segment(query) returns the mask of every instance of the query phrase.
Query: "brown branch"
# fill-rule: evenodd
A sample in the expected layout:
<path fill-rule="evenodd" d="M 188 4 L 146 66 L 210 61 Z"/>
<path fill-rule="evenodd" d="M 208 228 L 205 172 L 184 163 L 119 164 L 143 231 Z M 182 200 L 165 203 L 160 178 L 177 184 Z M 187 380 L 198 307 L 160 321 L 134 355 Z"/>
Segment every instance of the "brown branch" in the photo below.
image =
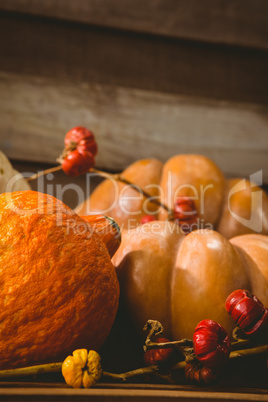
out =
<path fill-rule="evenodd" d="M 120 174 L 112 174 L 93 168 L 89 171 L 96 173 L 101 176 L 108 179 L 112 179 L 120 182 L 127 185 L 135 190 L 148 199 L 154 204 L 161 207 L 167 211 L 169 216 L 169 220 L 173 219 L 174 215 L 174 214 L 173 210 L 169 208 L 164 204 L 160 201 L 156 199 L 150 194 L 134 183 L 133 183 L 125 178 Z"/>
<path fill-rule="evenodd" d="M 265 354 L 268 355 L 268 344 L 264 344 L 266 345 L 262 345 L 246 349 L 242 349 L 234 351 L 231 352 L 229 357 L 230 359 L 237 358 L 242 358 L 257 355 L 261 354 Z"/>
<path fill-rule="evenodd" d="M 159 321 L 155 320 L 148 320 L 145 325 L 143 329 L 144 330 L 150 331 L 149 332 L 145 341 L 144 349 L 145 353 L 147 350 L 154 349 L 167 348 L 179 346 L 192 347 L 194 343 L 190 340 L 185 338 L 178 341 L 173 341 L 158 343 L 152 341 L 151 338 L 162 334 L 164 330 L 163 326 L 162 325 Z"/>
<path fill-rule="evenodd" d="M 47 169 L 43 171 L 41 171 L 27 178 L 24 179 L 29 182 L 30 181 L 34 180 L 46 174 L 52 173 L 58 171 L 62 169 L 61 165 Z"/>
<path fill-rule="evenodd" d="M 138 192 L 146 198 L 150 200 L 150 202 L 164 209 L 168 212 L 168 220 L 173 220 L 174 218 L 174 214 L 173 210 L 168 207 L 163 203 L 155 198 L 150 194 L 144 190 L 134 183 L 133 183 L 126 179 L 120 174 L 116 174 L 108 173 L 98 169 L 92 168 L 89 171 L 89 173 L 95 173 L 104 178 L 118 181 L 129 186 Z M 61 165 L 54 167 L 47 169 L 46 169 L 35 174 L 30 177 L 26 178 L 28 182 L 36 179 L 44 175 L 58 171 L 62 169 Z"/>
<path fill-rule="evenodd" d="M 180 347 L 192 347 L 193 345 L 193 341 L 186 338 L 178 341 L 173 341 L 160 343 L 156 343 L 151 341 L 147 342 L 144 348 L 145 353 L 147 350 L 156 349 L 162 349 L 179 346 Z"/>
<path fill-rule="evenodd" d="M 152 365 L 150 366 L 141 368 L 123 373 L 120 374 L 116 374 L 108 372 L 103 371 L 102 374 L 105 377 L 111 378 L 112 379 L 121 381 L 125 382 L 127 379 L 131 378 L 148 374 L 155 374 L 158 370 L 159 369 L 157 365 Z"/>
<path fill-rule="evenodd" d="M 186 364 L 187 364 L 185 360 L 183 361 L 181 361 L 175 364 L 171 367 L 171 371 L 181 370 L 185 368 Z"/>
<path fill-rule="evenodd" d="M 0 379 L 9 379 L 19 377 L 33 376 L 38 374 L 51 373 L 61 372 L 62 362 L 58 362 L 56 363 L 52 363 L 21 368 L 6 370 L 0 370 Z M 128 379 L 133 377 L 146 375 L 151 374 L 157 375 L 166 381 L 168 381 L 168 377 L 158 372 L 159 368 L 156 364 L 151 366 L 145 367 L 123 373 L 117 374 L 103 371 L 102 375 L 106 377 L 124 382 Z M 251 348 L 232 351 L 230 354 L 230 359 L 243 358 L 263 354 L 268 355 L 268 344 L 265 344 Z M 186 365 L 186 361 L 182 361 L 175 364 L 171 367 L 171 371 L 184 369 Z M 158 346 L 161 344 L 157 344 Z"/>
<path fill-rule="evenodd" d="M 62 362 L 57 362 L 59 363 L 52 363 L 40 365 L 26 367 L 6 370 L 0 370 L 0 379 L 8 379 L 16 377 L 22 377 L 38 375 L 38 374 L 51 373 L 60 372 L 62 367 Z"/>
<path fill-rule="evenodd" d="M 129 181 L 120 175 L 118 175 L 116 179 L 117 180 L 129 186 L 137 191 L 152 202 L 154 204 L 164 209 L 168 212 L 168 220 L 173 220 L 174 218 L 174 214 L 173 210 L 166 206 L 165 204 L 158 200 L 152 197 L 153 196 L 135 184 Z"/>

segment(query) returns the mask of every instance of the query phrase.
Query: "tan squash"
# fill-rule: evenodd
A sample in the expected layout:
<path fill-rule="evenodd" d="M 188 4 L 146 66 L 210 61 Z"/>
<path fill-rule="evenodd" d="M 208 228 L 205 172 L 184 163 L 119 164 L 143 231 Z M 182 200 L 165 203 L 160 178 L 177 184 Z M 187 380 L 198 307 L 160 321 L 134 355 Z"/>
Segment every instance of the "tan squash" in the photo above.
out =
<path fill-rule="evenodd" d="M 203 155 L 186 154 L 188 155 L 178 155 L 171 158 L 164 164 L 155 159 L 138 160 L 131 165 L 121 174 L 124 178 L 134 183 L 170 208 L 172 209 L 177 198 L 186 196 L 192 198 L 196 205 L 199 216 L 198 221 L 193 229 L 204 228 L 217 230 L 227 238 L 246 233 L 259 233 L 268 234 L 268 195 L 257 186 L 252 187 L 249 181 L 245 181 L 246 189 L 235 187 L 242 179 L 226 180 L 222 172 L 213 161 Z M 90 198 L 76 208 L 76 212 L 80 215 L 86 215 L 97 212 L 107 214 L 113 218 L 121 228 L 126 230 L 131 229 L 138 225 L 143 215 L 153 214 L 163 221 L 167 216 L 167 212 L 163 209 L 152 204 L 139 193 L 125 185 L 116 181 L 104 180 L 93 192 Z M 256 193 L 262 192 L 262 205 L 259 197 L 253 198 Z M 233 194 L 232 189 L 239 188 Z"/>
<path fill-rule="evenodd" d="M 268 234 L 268 197 L 266 192 L 258 186 L 254 186 L 249 180 L 231 179 L 226 181 L 226 187 L 224 205 L 217 228 L 218 231 L 228 238 L 235 236 L 246 234 L 257 233 Z M 239 191 L 235 191 L 237 187 Z"/>
<path fill-rule="evenodd" d="M 268 237 L 261 235 L 246 235 L 234 238 L 229 241 L 216 231 L 208 230 L 197 230 L 186 236 L 180 232 L 179 226 L 171 222 L 155 221 L 123 233 L 121 245 L 112 260 L 117 270 L 121 287 L 122 299 L 137 329 L 141 330 L 148 319 L 157 319 L 164 325 L 166 335 L 172 339 L 191 338 L 195 327 L 203 319 L 212 319 L 219 322 L 230 334 L 234 324 L 225 309 L 225 299 L 234 289 L 243 288 L 251 290 L 264 304 L 268 305 Z"/>

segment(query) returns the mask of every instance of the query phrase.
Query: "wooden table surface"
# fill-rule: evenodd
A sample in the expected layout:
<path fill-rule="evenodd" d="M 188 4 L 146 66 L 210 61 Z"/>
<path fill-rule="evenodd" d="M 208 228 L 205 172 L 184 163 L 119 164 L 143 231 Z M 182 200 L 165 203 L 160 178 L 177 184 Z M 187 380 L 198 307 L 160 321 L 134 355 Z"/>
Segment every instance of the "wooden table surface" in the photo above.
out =
<path fill-rule="evenodd" d="M 120 402 L 128 401 L 132 402 L 153 401 L 159 401 L 164 402 L 173 400 L 184 401 L 215 401 L 219 402 L 228 400 L 233 401 L 268 401 L 268 389 L 240 388 L 232 387 L 224 388 L 215 386 L 215 387 L 200 388 L 200 387 L 181 385 L 117 384 L 102 383 L 90 389 L 74 389 L 68 388 L 64 383 L 33 383 L 17 382 L 13 383 L 5 382 L 0 382 L 0 400 L 7 401 L 92 401 L 111 402 L 115 401 Z"/>

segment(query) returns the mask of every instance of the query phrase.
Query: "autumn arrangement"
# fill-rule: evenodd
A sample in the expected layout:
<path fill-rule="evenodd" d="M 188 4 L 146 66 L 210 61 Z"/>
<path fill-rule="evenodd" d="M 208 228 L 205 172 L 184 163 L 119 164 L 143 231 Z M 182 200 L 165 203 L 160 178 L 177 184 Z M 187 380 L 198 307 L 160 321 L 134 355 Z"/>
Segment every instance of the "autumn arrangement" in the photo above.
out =
<path fill-rule="evenodd" d="M 163 165 L 157 160 L 137 161 L 122 173 L 113 174 L 95 169 L 95 159 L 98 149 L 94 135 L 84 127 L 75 127 L 66 134 L 58 166 L 32 176 L 28 181 L 35 180 L 41 175 L 62 169 L 68 175 L 73 177 L 92 172 L 105 178 L 90 197 L 91 210 L 88 214 L 88 199 L 74 211 L 52 196 L 31 191 L 18 191 L 0 194 L 0 261 L 3 268 L 0 273 L 3 288 L 1 303 L 0 380 L 47 373 L 61 372 L 67 384 L 75 388 L 90 388 L 103 378 L 113 381 L 127 381 L 132 378 L 146 378 L 150 375 L 164 382 L 174 382 L 173 372 L 181 370 L 189 383 L 207 385 L 217 381 L 233 359 L 246 359 L 254 355 L 268 356 L 268 262 L 267 194 L 262 192 L 262 210 L 256 209 L 255 220 L 263 219 L 262 229 L 256 232 L 254 224 L 244 225 L 251 211 L 249 186 L 230 200 L 230 186 L 236 186 L 237 182 L 227 182 L 218 167 L 209 159 L 199 155 L 178 155 Z M 119 303 L 119 287 L 122 299 L 136 328 L 141 332 L 143 327 L 148 333 L 144 346 L 144 367 L 120 374 L 103 371 L 98 351 L 110 332 L 115 319 Z M 114 193 L 115 182 L 119 189 L 125 188 L 129 198 L 125 201 L 121 192 Z M 193 188 L 202 188 L 203 199 L 193 194 Z M 101 212 L 109 210 L 109 218 Z M 240 214 L 244 220 L 234 219 Z M 130 217 L 134 226 L 129 228 Z M 134 200 L 133 194 L 141 196 Z M 230 204 L 234 212 L 230 214 Z"/>

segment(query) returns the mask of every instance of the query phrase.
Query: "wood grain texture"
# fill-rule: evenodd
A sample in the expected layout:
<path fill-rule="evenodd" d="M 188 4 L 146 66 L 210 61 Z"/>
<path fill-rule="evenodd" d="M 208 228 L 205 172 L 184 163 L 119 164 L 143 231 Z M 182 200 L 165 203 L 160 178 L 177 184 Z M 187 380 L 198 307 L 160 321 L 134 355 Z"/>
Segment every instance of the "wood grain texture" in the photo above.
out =
<path fill-rule="evenodd" d="M 268 387 L 263 388 L 257 387 L 221 385 L 207 385 L 204 389 L 204 386 L 185 384 L 170 384 L 164 383 L 142 382 L 123 383 L 117 382 L 107 382 L 102 380 L 95 384 L 94 388 L 100 390 L 139 390 L 148 391 L 152 390 L 159 391 L 183 391 L 187 392 L 191 391 L 217 393 L 217 394 L 226 393 L 236 395 L 256 394 L 268 397 Z M 22 381 L 17 380 L 3 381 L 0 382 L 0 389 L 5 388 L 13 389 L 18 388 L 24 389 L 31 388 L 66 388 L 70 389 L 61 375 L 55 376 L 55 372 L 54 375 L 50 374 L 49 381 L 42 381 L 42 374 L 34 378 L 26 378 Z"/>
<path fill-rule="evenodd" d="M 80 22 L 105 27 L 110 27 L 129 31 L 142 32 L 158 35 L 208 42 L 268 49 L 268 4 L 266 0 L 233 0 L 228 2 L 220 0 L 156 0 L 127 0 L 123 2 L 119 0 L 59 0 L 55 1 L 51 0 L 0 0 L 0 9 L 5 10 Z"/>
<path fill-rule="evenodd" d="M 45 78 L 35 78 L 31 76 L 11 74 L 1 72 L 0 77 L 0 147 L 7 156 L 13 159 L 54 163 L 62 150 L 64 134 L 73 126 L 84 125 L 92 129 L 96 136 L 99 146 L 99 153 L 97 157 L 97 165 L 108 170 L 121 170 L 136 159 L 154 157 L 165 160 L 178 153 L 200 153 L 212 158 L 228 176 L 239 175 L 246 176 L 259 170 L 263 170 L 264 181 L 268 182 L 268 163 L 267 154 L 268 148 L 267 133 L 268 127 L 267 106 L 223 102 L 192 98 L 169 94 L 96 84 L 84 83 L 78 84 Z"/>
<path fill-rule="evenodd" d="M 261 103 L 268 103 L 268 52 L 254 49 L 245 49 L 184 41 L 174 39 L 129 33 L 54 20 L 50 20 L 34 17 L 16 16 L 4 13 L 0 15 L 0 70 L 44 77 L 53 77 L 60 80 L 69 80 L 74 83 L 88 82 L 143 89 L 195 97 L 200 97 L 238 102 Z"/>
<path fill-rule="evenodd" d="M 149 389 L 145 390 L 139 389 L 132 389 L 130 387 L 127 389 L 110 389 L 112 388 L 100 389 L 94 388 L 86 389 L 42 388 L 3 388 L 0 393 L 5 401 L 23 401 L 27 400 L 44 401 L 70 401 L 68 400 L 83 401 L 90 400 L 106 402 L 114 402 L 119 400 L 123 402 L 128 401 L 132 402 L 155 401 L 167 402 L 172 400 L 193 402 L 197 400 L 201 402 L 216 401 L 214 402 L 227 401 L 236 401 L 240 402 L 245 401 L 268 401 L 268 396 L 255 393 L 251 394 L 223 392 L 196 391 L 170 390 Z"/>

